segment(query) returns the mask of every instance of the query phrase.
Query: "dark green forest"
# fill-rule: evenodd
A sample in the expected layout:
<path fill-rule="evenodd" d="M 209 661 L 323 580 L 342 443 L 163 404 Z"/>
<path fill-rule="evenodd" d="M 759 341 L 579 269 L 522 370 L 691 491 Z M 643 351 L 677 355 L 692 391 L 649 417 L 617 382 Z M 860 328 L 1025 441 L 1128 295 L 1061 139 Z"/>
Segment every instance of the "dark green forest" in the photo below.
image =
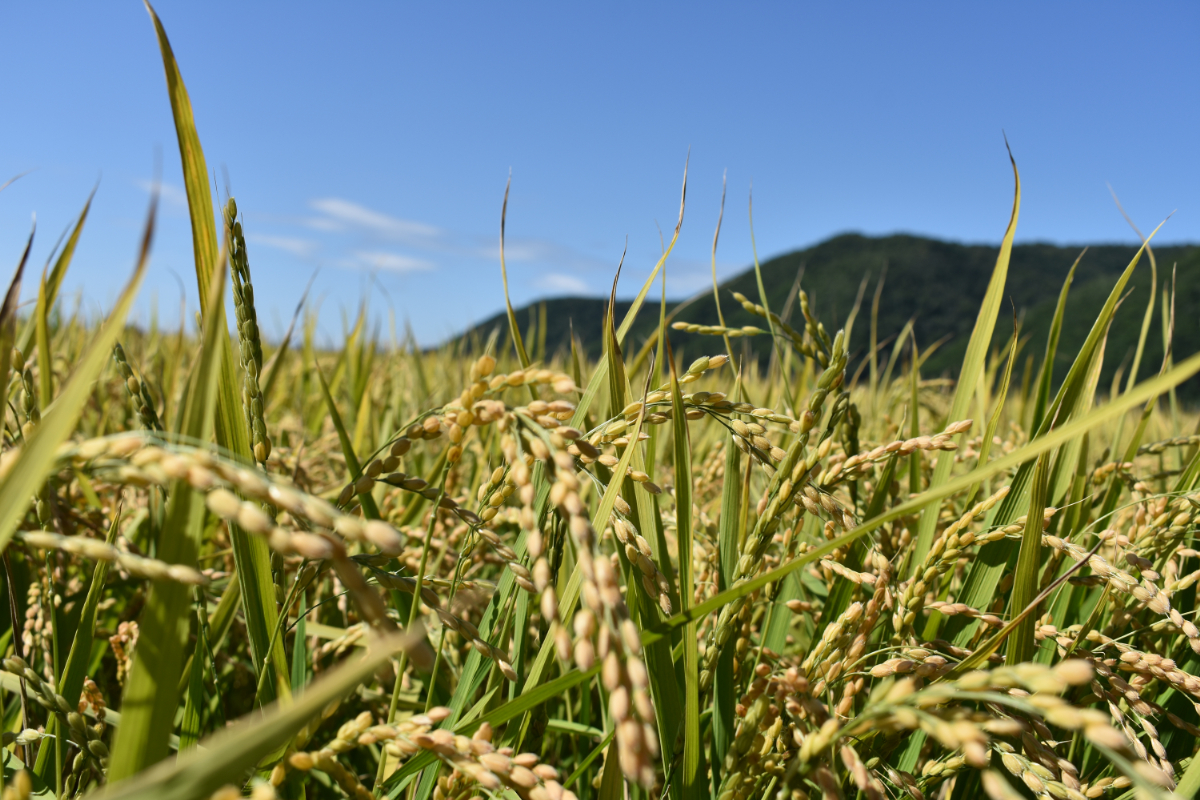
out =
<path fill-rule="evenodd" d="M 798 280 L 816 314 L 830 330 L 844 325 L 862 291 L 862 303 L 851 338 L 851 375 L 869 351 L 871 307 L 878 289 L 877 339 L 884 359 L 891 353 L 891 343 L 911 318 L 920 350 L 939 344 L 922 367 L 924 377 L 952 376 L 962 357 L 998 253 L 998 246 L 962 244 L 909 235 L 877 237 L 846 233 L 760 264 L 769 307 L 796 325 L 801 313 L 793 295 Z M 997 323 L 994 347 L 1004 347 L 1011 336 L 1013 312 L 1020 324 L 1021 346 L 1013 380 L 1016 387 L 1030 358 L 1034 370 L 1040 367 L 1055 306 L 1072 265 L 1079 260 L 1069 291 L 1055 374 L 1060 379 L 1069 365 L 1068 354 L 1076 353 L 1116 279 L 1138 252 L 1135 245 L 1059 245 L 1037 243 L 1014 246 L 1005 291 L 1010 302 Z M 1138 378 L 1152 376 L 1161 367 L 1163 350 L 1163 294 L 1176 280 L 1174 350 L 1185 354 L 1200 351 L 1200 245 L 1173 245 L 1153 249 L 1155 269 L 1146 255 L 1141 258 L 1109 334 L 1099 391 L 1106 392 L 1120 369 L 1127 376 L 1153 286 L 1156 306 Z M 593 357 L 599 353 L 606 298 L 560 297 L 536 302 L 515 311 L 534 346 L 544 339 L 546 354 L 569 349 L 571 330 L 584 350 Z M 728 326 L 763 325 L 763 321 L 743 310 L 733 297 L 734 291 L 760 302 L 752 266 L 720 285 L 722 309 Z M 667 304 L 674 320 L 710 325 L 719 322 L 710 290 L 688 300 Z M 671 330 L 672 346 L 687 353 L 717 352 L 720 339 Z M 641 313 L 626 346 L 632 356 L 657 329 L 658 314 Z M 772 349 L 767 336 L 734 339 L 734 346 L 748 348 L 764 364 Z M 493 330 L 508 331 L 503 311 L 475 326 L 468 335 L 486 338 Z M 1181 396 L 1200 401 L 1200 380 L 1182 385 Z M 629 307 L 629 301 L 617 301 L 618 321 Z M 538 330 L 544 306 L 545 331 Z"/>

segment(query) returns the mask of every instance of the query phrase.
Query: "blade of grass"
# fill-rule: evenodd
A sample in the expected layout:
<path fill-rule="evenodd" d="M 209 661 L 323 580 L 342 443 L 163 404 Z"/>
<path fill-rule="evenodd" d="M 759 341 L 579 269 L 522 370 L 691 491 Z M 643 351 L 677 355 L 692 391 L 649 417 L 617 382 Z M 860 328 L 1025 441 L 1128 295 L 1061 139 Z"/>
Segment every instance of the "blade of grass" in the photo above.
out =
<path fill-rule="evenodd" d="M 361 474 L 361 467 L 348 434 L 322 371 L 318 365 L 314 364 L 314 368 L 330 418 L 337 433 L 347 468 L 347 478 L 349 482 L 354 482 Z M 365 517 L 369 519 L 380 519 L 380 514 L 372 496 L 368 493 L 364 493 L 358 496 Z"/>
<path fill-rule="evenodd" d="M 1200 372 L 1200 353 L 1181 362 L 1167 373 L 1143 383 L 1132 392 L 1096 409 L 1089 414 L 1053 430 L 1006 455 L 904 502 L 873 518 L 869 519 L 842 535 L 826 541 L 803 555 L 714 596 L 695 606 L 686 614 L 677 614 L 651 630 L 643 631 L 643 644 L 665 637 L 667 632 L 692 620 L 698 620 L 738 598 L 745 596 L 770 583 L 777 581 L 796 570 L 850 544 L 880 526 L 913 513 L 929 503 L 939 501 L 965 490 L 976 482 L 1026 463 L 1108 421 Z"/>
<path fill-rule="evenodd" d="M 201 735 L 201 710 L 205 702 L 203 681 L 205 658 L 194 656 L 203 653 L 208 646 L 204 639 L 204 626 L 199 623 L 199 617 L 204 610 L 197 604 L 197 642 L 190 668 L 187 673 L 189 678 L 184 710 L 180 726 L 180 751 L 185 750 L 195 745 Z"/>
<path fill-rule="evenodd" d="M 189 613 L 191 588 L 175 581 L 153 582 L 140 619 L 139 645 L 135 650 L 122 701 L 123 723 L 116 734 L 109 769 L 109 781 L 121 781 L 167 757 L 167 738 L 173 727 L 177 711 L 183 656 L 190 630 Z M 209 284 L 209 307 L 212 312 L 206 318 L 200 356 L 187 396 L 181 432 L 194 441 L 207 442 L 213 434 L 213 415 L 219 380 L 218 362 L 220 337 L 228 337 L 218 310 L 223 307 L 225 264 L 221 261 L 216 280 Z M 161 560 L 195 568 L 204 536 L 205 503 L 202 496 L 181 479 L 172 482 L 163 529 L 173 535 L 160 537 L 158 556 Z"/>
<path fill-rule="evenodd" d="M 152 201 L 134 273 L 105 322 L 92 338 L 89 348 L 78 361 L 75 369 L 54 403 L 44 414 L 42 420 L 19 453 L 0 487 L 0 553 L 6 548 L 35 495 L 53 468 L 58 447 L 71 436 L 92 393 L 93 383 L 109 360 L 112 347 L 121 331 L 148 263 L 150 247 L 153 237 L 157 198 L 156 194 Z M 11 352 L 5 348 L 5 357 Z"/>
<path fill-rule="evenodd" d="M 88 198 L 83 209 L 75 223 L 46 278 L 45 303 L 48 309 L 52 309 L 57 298 L 58 292 L 72 259 L 84 224 L 87 218 L 96 189 L 94 188 Z M 23 352 L 27 351 L 35 332 L 31 323 L 22 332 L 19 347 Z M 39 306 L 43 300 L 39 295 Z M 36 322 L 37 316 L 31 322 Z"/>
<path fill-rule="evenodd" d="M 222 730 L 172 761 L 165 761 L 127 781 L 112 782 L 94 795 L 100 800 L 202 800 L 230 781 L 228 776 L 245 774 L 262 759 L 290 741 L 299 730 L 332 702 L 343 698 L 370 677 L 396 653 L 409 645 L 412 639 L 403 633 L 373 642 L 361 659 L 351 659 L 333 668 L 290 704 L 275 704 L 256 720 Z"/>
<path fill-rule="evenodd" d="M 1099 540 L 1091 551 L 1049 585 L 996 633 L 977 648 L 971 654 L 938 680 L 946 679 L 951 680 L 969 671 L 982 667 L 1011 634 L 1027 622 L 1033 623 L 1031 615 L 1050 594 L 1076 571 L 1087 563 L 1103 544 L 1103 540 Z"/>
<path fill-rule="evenodd" d="M 1010 150 L 1009 156 L 1014 175 L 1015 188 L 1012 213 L 986 293 L 967 347 L 948 415 L 948 421 L 964 420 L 989 348 L 1004 289 L 1019 214 L 1021 193 L 1019 173 Z M 931 546 L 940 510 L 940 505 L 931 505 L 922 511 L 916 544 L 910 564 L 910 570 L 922 563 Z M 934 490 L 948 480 L 954 459 L 940 458 L 928 485 Z"/>
<path fill-rule="evenodd" d="M 1053 377 L 1053 367 L 1062 326 L 1068 294 L 1077 268 L 1088 248 L 1084 248 L 1071 267 L 1060 291 L 1048 336 L 1045 356 L 1037 377 L 1034 411 L 1030 428 L 1036 431 L 1042 423 L 1049 400 Z"/>
<path fill-rule="evenodd" d="M 58 692 L 74 706 L 80 695 L 91 655 L 95 629 L 97 608 L 104 591 L 110 562 L 98 559 L 94 568 L 92 577 L 65 665 L 58 683 Z M 35 774 L 44 781 L 47 777 L 49 748 L 40 748 L 34 770 Z M 121 509 L 119 505 L 110 525 L 106 541 L 110 546 L 116 541 L 121 515 Z M 57 735 L 58 717 L 52 714 L 47 727 L 48 733 Z"/>
<path fill-rule="evenodd" d="M 670 752 L 677 738 L 676 733 L 683 719 L 679 689 L 669 642 L 656 642 L 643 651 L 650 683 L 662 753 Z M 638 444 L 647 407 L 643 404 L 621 460 L 613 472 L 605 497 L 611 492 L 614 505 L 617 497 L 615 490 L 621 491 L 630 508 L 630 515 L 645 533 L 658 528 L 649 507 L 639 496 L 629 475 L 630 468 L 642 469 L 644 465 Z M 610 409 L 610 417 L 619 415 L 632 394 L 615 328 L 615 295 L 620 273 L 619 267 L 612 288 L 605 324 L 606 336 L 605 361 L 608 365 Z M 655 598 L 650 596 L 637 578 L 637 568 L 629 563 L 622 549 L 618 549 L 618 556 L 634 590 L 629 593 L 631 614 L 641 629 L 658 621 Z M 664 574 L 670 574 L 669 555 L 656 535 L 652 547 L 657 563 L 663 565 Z M 644 385 L 640 397 L 648 395 L 654 373 L 654 363 L 646 372 Z M 609 522 L 607 517 L 592 522 L 595 530 L 603 530 Z"/>
<path fill-rule="evenodd" d="M 20 297 L 20 287 L 22 275 L 28 260 L 34 237 L 34 231 L 31 232 L 7 292 L 2 306 L 0 306 L 0 387 L 3 391 L 3 396 L 6 400 L 12 364 L 12 351 L 16 335 L 17 309 Z M 4 546 L 4 541 L 0 539 L 0 551 Z"/>
<path fill-rule="evenodd" d="M 217 230 L 206 162 L 197 131 L 189 97 L 165 29 L 150 3 L 144 2 L 155 29 L 162 59 L 182 163 L 192 234 L 195 268 L 203 318 L 207 321 L 210 313 L 218 315 L 213 323 L 225 333 L 218 338 L 218 368 L 219 372 L 215 432 L 218 445 L 249 464 L 253 461 L 248 432 L 241 405 L 241 395 L 222 304 L 210 309 L 211 286 L 219 270 Z M 261 537 L 251 537 L 235 525 L 230 525 L 230 533 L 256 673 L 263 671 L 271 634 L 279 621 L 267 545 Z M 288 664 L 281 641 L 270 651 L 270 660 L 276 674 L 283 677 L 283 681 L 269 680 L 264 690 L 266 699 L 289 693 Z"/>
<path fill-rule="evenodd" d="M 1055 425 L 1081 415 L 1094 388 L 1090 378 L 1094 370 L 1098 370 L 1108 329 L 1125 288 L 1146 246 L 1142 245 L 1114 286 L 1047 411 L 1042 423 L 1032 436 L 1034 440 L 1047 435 Z M 984 547 L 968 569 L 966 580 L 958 600 L 976 608 L 990 605 L 1013 550 L 1013 543 L 1004 540 Z M 1028 491 L 1034 465 L 1031 460 L 1021 465 L 1010 482 L 1012 490 L 992 514 L 990 524 L 1007 525 L 1017 518 L 1028 503 Z M 946 632 L 963 646 L 977 622 L 960 617 L 950 619 Z M 1145 395 L 1141 403 L 1154 395 Z M 1160 226 L 1148 238 L 1153 238 Z"/>
<path fill-rule="evenodd" d="M 1043 522 L 1049 476 L 1049 451 L 1039 455 L 1033 478 L 1033 486 L 1025 528 L 1022 537 L 1009 607 L 1010 613 L 1014 616 L 1032 603 L 1037 593 L 1040 575 Z M 1006 664 L 1019 664 L 1031 660 L 1036 645 L 1034 638 L 1034 618 L 1026 617 L 1015 628 L 1008 640 Z"/>
<path fill-rule="evenodd" d="M 998 390 L 995 408 L 987 423 L 980 448 L 977 463 L 982 464 L 987 462 L 994 439 L 1008 395 L 1013 367 L 1016 360 L 1019 331 L 1019 325 L 1014 314 L 1014 328 L 1004 373 Z M 971 507 L 981 485 L 977 485 L 968 492 L 963 508 Z"/>
<path fill-rule="evenodd" d="M 676 497 L 676 514 L 679 561 L 680 611 L 686 614 L 691 607 L 694 578 L 692 571 L 692 552 L 691 447 L 685 409 L 672 348 L 668 336 L 666 342 L 670 373 Z M 684 749 L 681 777 L 684 798 L 703 796 L 702 744 L 700 739 L 699 676 L 699 661 L 696 622 L 689 622 L 684 628 L 683 638 L 684 706 Z"/>
<path fill-rule="evenodd" d="M 47 408 L 53 400 L 53 360 L 49 332 L 49 311 L 47 297 L 47 277 L 44 271 L 39 284 L 38 298 L 34 318 L 38 356 L 38 387 L 40 408 Z"/>
<path fill-rule="evenodd" d="M 505 233 L 507 206 L 509 194 L 511 187 L 511 172 L 506 187 L 502 207 L 500 230 L 500 261 L 504 294 L 510 335 L 520 364 L 523 369 L 528 368 L 531 363 L 524 344 L 514 310 L 510 299 L 505 258 Z"/>

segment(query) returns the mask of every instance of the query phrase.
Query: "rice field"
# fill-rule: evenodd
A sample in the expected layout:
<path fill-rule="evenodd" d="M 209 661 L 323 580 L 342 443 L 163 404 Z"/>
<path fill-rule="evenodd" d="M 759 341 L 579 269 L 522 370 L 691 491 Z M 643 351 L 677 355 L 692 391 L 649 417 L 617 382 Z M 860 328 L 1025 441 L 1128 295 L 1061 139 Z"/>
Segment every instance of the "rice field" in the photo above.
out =
<path fill-rule="evenodd" d="M 714 289 L 718 310 L 736 302 L 762 322 L 730 329 L 720 320 L 671 321 L 655 299 L 673 238 L 624 318 L 607 317 L 599 361 L 574 347 L 536 362 L 510 303 L 508 329 L 427 350 L 375 341 L 363 313 L 337 352 L 317 346 L 315 314 L 303 307 L 282 342 L 260 337 L 251 262 L 235 200 L 216 206 L 187 93 L 162 25 L 154 14 L 189 197 L 202 325 L 195 334 L 125 324 L 152 251 L 156 209 L 152 203 L 133 274 L 108 318 L 95 323 L 65 312 L 58 293 L 89 211 L 86 207 L 39 283 L 23 259 L 0 311 L 0 371 L 8 397 L 0 465 L 0 551 L 3 555 L 0 708 L 4 800 L 52 796 L 166 800 L 306 798 L 722 798 L 1084 800 L 1191 798 L 1200 784 L 1200 631 L 1195 622 L 1200 504 L 1200 417 L 1177 401 L 1172 389 L 1200 371 L 1200 354 L 1169 352 L 1155 378 L 1098 388 L 1108 326 L 1134 275 L 1160 271 L 1148 243 L 1120 277 L 1096 320 L 1064 320 L 1067 280 L 1048 341 L 992 343 L 1005 322 L 1004 284 L 1020 206 L 1019 176 L 1007 232 L 957 380 L 921 372 L 928 355 L 909 334 L 877 347 L 875 307 L 855 309 L 842 330 L 826 330 L 802 286 L 784 309 Z M 1151 293 L 1140 336 L 1172 341 L 1174 287 Z M 677 329 L 705 335 L 706 355 L 677 358 L 670 337 Z M 1057 351 L 1064 323 L 1091 328 L 1078 353 Z M 626 337 L 637 314 L 658 316 L 657 334 L 642 342 Z M 759 363 L 736 340 L 771 336 L 775 354 Z M 1022 346 L 1038 354 L 1032 380 L 1012 380 Z M 848 352 L 849 326 L 871 326 L 869 351 Z M 37 285 L 37 306 L 18 314 L 20 288 Z"/>

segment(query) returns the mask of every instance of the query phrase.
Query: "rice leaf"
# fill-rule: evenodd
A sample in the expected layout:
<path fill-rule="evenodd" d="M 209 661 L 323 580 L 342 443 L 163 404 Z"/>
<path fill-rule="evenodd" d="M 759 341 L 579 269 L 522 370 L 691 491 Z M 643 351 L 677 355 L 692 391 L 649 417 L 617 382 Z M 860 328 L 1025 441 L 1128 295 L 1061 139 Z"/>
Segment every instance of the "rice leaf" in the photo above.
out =
<path fill-rule="evenodd" d="M 213 321 L 224 333 L 217 341 L 219 374 L 215 426 L 215 434 L 218 445 L 248 463 L 253 461 L 249 437 L 241 406 L 240 392 L 222 303 L 210 308 L 211 288 L 219 270 L 217 229 L 205 158 L 196 128 L 190 100 L 164 27 L 150 3 L 146 0 L 145 5 L 153 23 L 162 58 L 181 158 L 192 233 L 194 260 L 202 314 L 207 323 L 210 313 L 218 315 Z M 266 654 L 278 617 L 267 545 L 261 538 L 250 536 L 235 525 L 230 525 L 230 532 L 256 673 L 265 669 Z M 266 700 L 289 692 L 288 665 L 282 643 L 278 642 L 270 653 L 270 661 L 276 674 L 284 678 L 280 681 L 270 678 L 264 689 Z"/>
<path fill-rule="evenodd" d="M 1162 375 L 1138 386 L 1135 390 L 1084 416 L 1031 441 L 1011 453 L 902 503 L 780 566 L 762 573 L 691 608 L 688 613 L 679 613 L 652 629 L 643 632 L 643 645 L 658 640 L 671 630 L 703 617 L 738 598 L 743 597 L 770 583 L 774 582 L 840 548 L 847 546 L 862 536 L 887 523 L 913 513 L 929 503 L 940 501 L 966 489 L 974 483 L 1027 462 L 1100 425 L 1114 419 L 1137 405 L 1200 372 L 1200 353 L 1189 358 Z"/>
<path fill-rule="evenodd" d="M 1145 248 L 1143 244 L 1114 286 L 1057 393 L 1048 407 L 1041 425 L 1033 434 L 1033 440 L 1046 436 L 1055 425 L 1062 425 L 1064 421 L 1085 414 L 1083 406 L 1089 405 L 1089 374 L 1101 367 L 1097 360 L 1103 358 L 1103 344 L 1117 306 Z M 984 547 L 969 567 L 959 601 L 976 608 L 985 607 L 991 602 L 1013 551 L 1013 542 L 1001 541 Z M 991 524 L 1005 525 L 1017 518 L 1027 506 L 1029 488 L 1034 465 L 1031 459 L 1020 466 L 1010 482 L 1011 492 L 992 513 Z M 974 627 L 954 619 L 948 627 L 948 632 L 955 636 L 954 643 L 963 646 Z M 1156 381 L 1141 384 L 1142 392 Z M 1141 403 L 1153 397 L 1154 393 L 1143 396 Z M 1153 238 L 1158 228 L 1148 237 Z"/>
<path fill-rule="evenodd" d="M 109 561 L 97 560 L 64 667 L 58 682 L 58 692 L 71 703 L 77 702 L 81 693 L 91 653 L 95 630 L 97 607 L 105 591 L 105 585 L 110 565 Z M 33 772 L 44 781 L 49 766 L 49 748 L 40 748 Z M 109 545 L 113 544 L 117 536 L 122 511 L 118 508 L 111 521 L 106 540 Z M 46 729 L 49 733 L 57 735 L 59 724 L 58 715 L 51 715 Z"/>
<path fill-rule="evenodd" d="M 46 280 L 46 306 L 52 309 L 57 298 L 58 292 L 74 254 L 83 226 L 86 221 L 96 190 L 94 187 L 88 198 L 70 233 L 58 254 Z M 19 347 L 22 351 L 26 351 L 34 335 L 34 325 L 36 317 L 30 320 L 31 324 L 26 326 L 21 335 Z"/>
<path fill-rule="evenodd" d="M 167 737 L 173 729 L 177 711 L 184 650 L 189 636 L 190 587 L 172 580 L 153 582 L 141 617 L 139 641 L 122 698 L 123 722 L 115 738 L 109 769 L 109 781 L 121 781 L 167 757 Z M 209 286 L 209 308 L 199 362 L 193 374 L 183 414 L 182 433 L 193 441 L 207 442 L 213 433 L 213 413 L 219 381 L 219 342 L 228 336 L 223 324 L 225 261 L 220 261 L 216 278 Z M 204 537 L 205 504 L 202 496 L 180 478 L 171 484 L 163 529 L 172 533 L 161 540 L 158 553 L 160 560 L 195 568 Z M 200 662 L 193 661 L 193 671 Z"/>
<path fill-rule="evenodd" d="M 982 440 L 977 463 L 983 464 L 987 462 L 1006 402 L 1009 390 L 1013 366 L 1016 360 L 1019 331 L 1018 322 L 1014 317 L 1014 327 L 1004 373 L 999 387 L 997 391 L 997 398 L 994 410 L 988 421 Z M 979 489 L 979 485 L 975 485 L 968 493 L 963 506 L 970 507 L 973 503 Z"/>
<path fill-rule="evenodd" d="M 338 411 L 328 384 L 320 367 L 314 363 L 314 367 L 330 419 L 337 433 L 342 452 L 346 462 L 348 481 L 353 482 L 362 474 L 362 468 L 341 417 Z M 357 495 L 365 517 L 369 519 L 380 519 L 380 514 L 372 496 L 368 493 Z"/>
<path fill-rule="evenodd" d="M 7 292 L 2 306 L 0 306 L 0 386 L 3 390 L 3 395 L 6 399 L 12 365 L 12 350 L 16 335 L 17 309 L 20 297 L 20 283 L 31 250 L 35 230 L 31 232 Z M 0 551 L 4 542 L 0 539 Z"/>
<path fill-rule="evenodd" d="M 1035 470 L 1030 503 L 1025 527 L 1022 537 L 1009 607 L 1010 615 L 1015 616 L 1032 603 L 1038 589 L 1040 576 L 1043 522 L 1049 476 L 1049 451 L 1039 456 Z M 1007 663 L 1016 664 L 1031 660 L 1035 647 L 1033 617 L 1027 617 L 1014 628 L 1013 634 L 1008 638 Z"/>
<path fill-rule="evenodd" d="M 150 246 L 153 237 L 157 195 L 152 201 L 134 273 L 105 322 L 93 336 L 91 342 L 53 404 L 44 414 L 41 422 L 26 442 L 0 486 L 0 553 L 5 549 L 29 507 L 32 499 L 53 468 L 58 447 L 70 437 L 91 395 L 93 382 L 110 359 L 112 347 L 121 331 L 148 263 Z M 20 283 L 15 280 L 8 296 L 13 302 Z M 8 332 L 9 318 L 1 321 Z M 5 358 L 10 353 L 10 348 L 4 348 Z M 6 298 L 4 309 L 10 308 Z"/>
<path fill-rule="evenodd" d="M 505 232 L 508 197 L 511 187 L 511 173 L 506 186 L 502 208 L 500 231 L 500 245 L 499 250 L 502 279 L 510 335 L 519 361 L 522 368 L 528 368 L 531 363 L 524 344 L 516 317 L 510 298 L 505 257 Z"/>
<path fill-rule="evenodd" d="M 1068 294 L 1077 268 L 1087 250 L 1085 247 L 1072 265 L 1060 291 L 1048 336 L 1046 350 L 1036 383 L 1035 403 L 1030 427 L 1035 430 L 1041 426 L 1049 400 L 1053 377 L 1053 368 L 1063 321 Z"/>
<path fill-rule="evenodd" d="M 403 633 L 373 641 L 362 658 L 352 658 L 332 669 L 308 686 L 304 693 L 288 704 L 276 703 L 258 719 L 220 731 L 172 761 L 165 761 L 128 780 L 111 783 L 93 795 L 99 800 L 202 800 L 229 782 L 229 776 L 248 773 L 259 761 L 290 741 L 297 731 L 315 717 L 330 703 L 347 695 L 402 649 L 410 645 L 413 638 Z"/>
<path fill-rule="evenodd" d="M 756 246 L 753 227 L 753 201 L 751 192 L 748 203 L 748 209 L 749 229 L 755 277 L 761 303 L 766 312 L 766 319 L 777 361 L 782 370 L 784 360 L 783 346 L 780 338 L 776 331 L 762 277 Z M 783 379 L 781 383 L 788 409 L 794 414 L 797 407 L 793 392 L 789 381 Z M 847 326 L 846 336 L 850 335 L 850 322 Z"/>
<path fill-rule="evenodd" d="M 38 298 L 34 318 L 38 356 L 38 374 L 39 408 L 47 408 L 53 400 L 53 353 L 51 349 L 49 330 L 49 303 L 47 299 L 47 290 L 46 273 L 43 272 L 39 285 Z"/>
<path fill-rule="evenodd" d="M 185 750 L 195 745 L 201 734 L 201 711 L 204 705 L 204 685 L 203 680 L 205 659 L 193 657 L 187 674 L 189 678 L 184 710 L 180 726 L 180 751 Z M 204 626 L 200 624 L 198 619 L 195 654 L 201 654 L 208 646 L 204 638 Z M 201 607 L 197 606 L 197 617 L 204 612 Z"/>
<path fill-rule="evenodd" d="M 1021 193 L 1019 173 L 1010 150 L 1009 155 L 1014 174 L 1015 187 L 1012 214 L 1000 248 L 998 258 L 965 353 L 948 416 L 948 421 L 957 421 L 965 418 L 992 339 L 992 335 L 1002 299 L 1019 214 Z M 919 526 L 917 540 L 909 568 L 922 563 L 931 546 L 940 510 L 940 505 L 931 505 L 923 510 Z M 954 459 L 939 459 L 929 485 L 931 489 L 936 489 L 948 479 Z"/>
<path fill-rule="evenodd" d="M 694 582 L 691 554 L 693 547 L 692 524 L 692 503 L 691 446 L 684 404 L 672 348 L 668 337 L 666 341 L 670 373 L 676 497 L 676 519 L 679 560 L 680 612 L 686 614 L 692 605 L 692 589 Z M 699 677 L 699 660 L 696 622 L 688 622 L 683 631 L 684 715 L 683 725 L 684 745 L 681 778 L 684 798 L 703 796 L 703 781 L 702 746 L 700 738 Z"/>

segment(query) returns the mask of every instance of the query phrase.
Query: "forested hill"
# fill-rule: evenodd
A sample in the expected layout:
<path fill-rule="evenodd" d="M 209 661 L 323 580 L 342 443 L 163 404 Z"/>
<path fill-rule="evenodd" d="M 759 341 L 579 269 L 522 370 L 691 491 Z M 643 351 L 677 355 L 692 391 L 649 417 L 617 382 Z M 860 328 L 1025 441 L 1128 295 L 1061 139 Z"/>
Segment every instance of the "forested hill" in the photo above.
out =
<path fill-rule="evenodd" d="M 868 284 L 851 342 L 852 366 L 867 352 L 871 302 L 881 275 L 884 281 L 878 310 L 878 338 L 881 343 L 896 335 L 912 318 L 918 344 L 923 348 L 945 339 L 923 368 L 924 375 L 953 374 L 960 362 L 999 252 L 996 246 L 961 244 L 908 235 L 876 237 L 845 233 L 809 248 L 779 256 L 760 265 L 771 310 L 783 312 L 798 276 L 815 312 L 831 331 L 845 323 L 866 276 Z M 1083 245 L 1020 244 L 1014 247 L 1005 290 L 1006 302 L 996 327 L 996 344 L 1011 336 L 1013 309 L 1029 337 L 1020 356 L 1018 371 L 1029 353 L 1040 363 L 1058 295 L 1072 264 L 1084 249 Z M 1138 249 L 1131 245 L 1091 245 L 1081 259 L 1070 291 L 1058 359 L 1060 378 L 1114 284 Z M 1190 354 L 1200 350 L 1200 245 L 1155 247 L 1158 296 L 1170 285 L 1174 268 L 1177 280 L 1175 354 Z M 563 297 L 547 299 L 516 310 L 523 330 L 536 323 L 545 304 L 545 334 L 535 333 L 532 350 L 544 334 L 546 353 L 568 347 L 571 327 L 590 355 L 598 354 L 605 298 Z M 1149 259 L 1142 256 L 1110 332 L 1101 387 L 1106 388 L 1113 374 L 1135 347 L 1149 297 L 1151 270 Z M 759 299 L 752 267 L 721 284 L 722 308 L 729 326 L 765 325 L 762 320 L 747 313 L 731 298 L 732 291 Z M 652 291 L 625 345 L 634 352 L 657 327 L 659 305 Z M 710 291 L 688 301 L 674 319 L 716 325 L 718 314 Z M 672 330 L 673 347 L 690 355 L 719 351 L 721 340 Z M 1143 378 L 1157 370 L 1162 358 L 1162 319 L 1156 316 L 1142 366 Z M 501 313 L 476 325 L 468 335 L 486 337 L 496 328 L 506 338 L 506 315 Z M 767 336 L 736 340 L 763 356 L 770 350 Z M 618 321 L 630 304 L 618 301 Z M 792 322 L 800 317 L 793 302 Z"/>

